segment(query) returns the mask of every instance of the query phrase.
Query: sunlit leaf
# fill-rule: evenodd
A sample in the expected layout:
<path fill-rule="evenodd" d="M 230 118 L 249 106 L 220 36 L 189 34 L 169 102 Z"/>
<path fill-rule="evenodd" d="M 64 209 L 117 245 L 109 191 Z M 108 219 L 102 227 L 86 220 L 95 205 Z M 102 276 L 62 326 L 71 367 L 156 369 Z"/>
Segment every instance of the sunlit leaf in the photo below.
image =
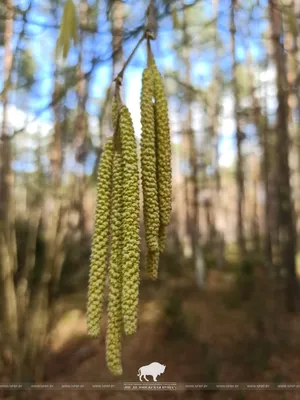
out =
<path fill-rule="evenodd" d="M 62 19 L 59 36 L 57 40 L 56 48 L 56 52 L 57 56 L 62 53 L 64 59 L 66 58 L 69 52 L 70 48 L 72 44 L 77 44 L 78 40 L 78 23 L 76 11 L 75 6 L 72 0 L 67 0 L 65 4 Z"/>

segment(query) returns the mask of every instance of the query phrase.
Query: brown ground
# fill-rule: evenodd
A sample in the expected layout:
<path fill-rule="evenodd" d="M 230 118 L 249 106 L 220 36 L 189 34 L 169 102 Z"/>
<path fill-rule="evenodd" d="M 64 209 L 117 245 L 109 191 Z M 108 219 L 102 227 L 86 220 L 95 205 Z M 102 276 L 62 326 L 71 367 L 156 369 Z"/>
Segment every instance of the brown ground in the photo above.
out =
<path fill-rule="evenodd" d="M 105 366 L 105 353 L 104 338 L 93 340 L 86 337 L 86 325 L 84 311 L 85 293 L 63 300 L 74 309 L 68 312 L 57 326 L 51 337 L 52 353 L 46 368 L 47 381 L 82 382 L 138 381 L 137 372 L 140 366 L 156 361 L 167 365 L 165 372 L 158 380 L 168 382 L 300 382 L 300 317 L 287 316 L 278 305 L 284 300 L 277 294 L 277 313 L 274 319 L 274 294 L 264 294 L 264 300 L 261 300 L 261 290 L 268 291 L 267 286 L 256 289 L 254 299 L 241 305 L 233 295 L 232 286 L 233 279 L 232 274 L 210 271 L 206 287 L 202 292 L 197 288 L 192 278 L 170 279 L 154 283 L 143 280 L 138 332 L 132 337 L 124 337 L 123 350 L 123 365 L 124 375 L 120 378 L 113 378 Z M 79 391 L 56 392 L 44 391 L 32 393 L 29 398 L 48 399 L 150 399 L 154 398 L 175 399 L 233 399 L 237 400 L 250 399 L 300 399 L 300 392 L 249 391 L 245 392 L 167 392 L 162 393 Z M 261 320 L 260 316 L 262 312 L 269 317 Z M 277 327 L 273 322 L 275 318 Z"/>

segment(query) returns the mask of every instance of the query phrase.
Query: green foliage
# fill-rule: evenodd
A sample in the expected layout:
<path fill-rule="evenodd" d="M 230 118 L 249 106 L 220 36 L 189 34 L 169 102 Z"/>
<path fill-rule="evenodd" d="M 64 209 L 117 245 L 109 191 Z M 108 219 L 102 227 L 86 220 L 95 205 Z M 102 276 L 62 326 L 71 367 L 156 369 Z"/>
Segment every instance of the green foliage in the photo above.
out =
<path fill-rule="evenodd" d="M 186 339 L 189 335 L 188 324 L 182 309 L 182 300 L 181 296 L 176 293 L 172 293 L 166 302 L 164 311 L 165 319 L 167 326 L 167 338 L 171 340 L 182 340 Z"/>
<path fill-rule="evenodd" d="M 34 79 L 36 71 L 36 64 L 31 51 L 27 47 L 20 52 L 18 67 L 19 78 L 19 82 L 21 86 L 29 88 L 34 83 Z"/>
<path fill-rule="evenodd" d="M 205 263 L 205 264 L 208 269 L 216 267 L 217 263 L 215 247 L 214 243 L 208 242 L 202 246 L 202 250 Z"/>
<path fill-rule="evenodd" d="M 246 97 L 250 95 L 250 84 L 248 66 L 243 64 L 238 64 L 236 70 L 236 76 L 240 98 L 242 98 Z"/>
<path fill-rule="evenodd" d="M 188 27 L 187 31 L 194 43 L 195 40 L 201 43 L 202 47 L 211 46 L 213 41 L 219 48 L 221 45 L 221 41 L 217 32 L 216 31 L 215 26 L 212 22 L 210 18 L 208 18 L 205 10 L 205 6 L 202 2 L 198 2 L 192 7 L 186 9 L 185 14 L 187 26 Z"/>
<path fill-rule="evenodd" d="M 255 283 L 254 266 L 257 262 L 257 260 L 248 258 L 239 263 L 234 264 L 234 270 L 236 274 L 236 280 L 234 289 L 224 294 L 223 300 L 225 305 L 229 308 L 233 309 L 241 307 L 242 303 L 251 299 L 255 288 Z"/>
<path fill-rule="evenodd" d="M 186 21 L 190 27 L 191 30 L 192 28 L 193 27 L 198 26 L 205 21 L 206 17 L 205 16 L 204 5 L 200 2 L 198 2 L 195 6 L 188 8 L 184 11 L 185 15 Z"/>
<path fill-rule="evenodd" d="M 246 259 L 241 262 L 240 269 L 238 270 L 237 283 L 237 289 L 239 292 L 242 300 L 246 300 L 250 299 L 254 289 L 255 280 L 254 271 L 254 266 L 252 262 L 248 259 Z"/>
<path fill-rule="evenodd" d="M 78 35 L 77 31 L 78 27 L 76 11 L 75 6 L 72 0 L 67 0 L 65 4 L 62 19 L 59 36 L 57 40 L 56 48 L 56 52 L 57 56 L 61 54 L 65 60 L 69 52 L 71 44 L 77 44 L 78 40 Z"/>

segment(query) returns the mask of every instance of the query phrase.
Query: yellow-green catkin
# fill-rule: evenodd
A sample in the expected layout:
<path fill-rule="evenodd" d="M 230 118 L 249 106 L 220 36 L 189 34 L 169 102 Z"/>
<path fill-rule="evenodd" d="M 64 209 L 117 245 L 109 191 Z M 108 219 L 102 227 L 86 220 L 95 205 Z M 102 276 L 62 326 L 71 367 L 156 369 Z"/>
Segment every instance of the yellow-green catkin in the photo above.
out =
<path fill-rule="evenodd" d="M 117 124 L 118 112 L 118 103 L 115 97 L 114 98 L 112 104 L 112 120 L 113 128 L 115 129 Z"/>
<path fill-rule="evenodd" d="M 165 249 L 167 236 L 166 233 L 166 227 L 163 225 L 161 225 L 159 231 L 159 250 L 161 254 Z"/>
<path fill-rule="evenodd" d="M 112 203 L 111 222 L 111 243 L 110 250 L 109 273 L 108 315 L 108 321 L 106 339 L 106 359 L 107 365 L 112 374 L 117 375 L 122 375 L 121 352 L 122 324 L 122 251 L 123 242 L 122 237 L 122 198 L 123 194 L 122 189 L 123 176 L 122 171 L 122 159 L 120 151 L 115 151 L 113 165 Z"/>
<path fill-rule="evenodd" d="M 110 214 L 111 188 L 112 178 L 113 150 L 113 141 L 111 137 L 106 144 L 101 159 L 98 172 L 97 191 L 95 225 L 92 243 L 88 294 L 87 315 L 87 319 L 88 333 L 92 336 L 97 337 L 100 333 L 100 325 L 103 309 L 104 288 L 106 276 L 108 257 Z"/>
<path fill-rule="evenodd" d="M 122 311 L 125 335 L 131 334 L 135 332 L 137 328 L 137 318 L 139 294 L 139 263 L 140 259 L 139 248 L 140 243 L 139 228 L 139 176 L 137 152 L 137 146 L 131 116 L 126 106 L 122 106 L 120 110 L 120 115 L 119 124 L 121 144 L 123 172 L 123 228 L 122 283 Z"/>
<path fill-rule="evenodd" d="M 160 252 L 159 250 L 151 251 L 148 250 L 147 255 L 147 270 L 148 274 L 151 279 L 156 280 L 158 276 L 158 272 L 159 256 Z"/>
<path fill-rule="evenodd" d="M 159 247 L 158 238 L 159 226 L 160 222 L 157 187 L 156 154 L 154 110 L 152 101 L 154 93 L 152 70 L 146 68 L 143 72 L 142 81 L 141 104 L 141 123 L 142 127 L 141 142 L 141 156 L 142 178 L 142 182 L 144 206 L 144 211 L 145 233 L 147 246 L 150 251 L 156 251 Z"/>
<path fill-rule="evenodd" d="M 171 215 L 172 201 L 172 179 L 171 156 L 171 144 L 167 100 L 164 89 L 163 80 L 156 66 L 152 65 L 151 69 L 153 73 L 154 83 L 154 91 L 155 101 L 154 108 L 157 146 L 156 150 L 158 173 L 158 193 L 160 213 L 160 219 L 161 225 L 166 226 L 169 224 Z"/>

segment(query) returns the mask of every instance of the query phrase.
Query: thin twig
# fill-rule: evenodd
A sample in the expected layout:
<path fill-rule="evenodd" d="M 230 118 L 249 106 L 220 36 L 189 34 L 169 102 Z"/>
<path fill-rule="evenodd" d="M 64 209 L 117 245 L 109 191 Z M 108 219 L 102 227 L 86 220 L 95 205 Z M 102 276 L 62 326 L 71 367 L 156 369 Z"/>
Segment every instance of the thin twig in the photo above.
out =
<path fill-rule="evenodd" d="M 116 78 L 113 80 L 117 82 L 117 81 L 121 82 L 119 84 L 121 85 L 122 83 L 124 72 L 126 68 L 130 62 L 135 53 L 143 41 L 146 37 L 146 33 L 145 32 L 138 42 L 130 55 L 124 64 L 123 68 L 121 70 L 118 74 Z"/>
<path fill-rule="evenodd" d="M 147 38 L 147 67 L 149 67 L 153 64 L 154 60 L 153 53 L 152 54 L 151 44 L 150 40 L 154 40 L 150 38 Z"/>
<path fill-rule="evenodd" d="M 118 79 L 116 79 L 115 84 L 115 93 L 114 95 L 119 106 L 122 104 L 121 96 L 120 95 L 120 91 L 121 81 Z"/>
<path fill-rule="evenodd" d="M 142 36 L 138 42 L 130 55 L 124 64 L 123 68 L 121 70 L 117 76 L 114 80 L 115 81 L 119 83 L 120 86 L 122 83 L 124 72 L 126 68 L 130 62 L 135 53 L 141 44 L 144 40 L 145 39 L 147 39 L 147 50 L 149 55 L 151 52 L 150 40 L 155 40 L 156 36 L 157 24 L 157 20 L 156 9 L 154 5 L 154 0 L 150 0 L 150 2 L 148 8 L 146 12 L 147 18 L 148 19 L 143 36 Z"/>

